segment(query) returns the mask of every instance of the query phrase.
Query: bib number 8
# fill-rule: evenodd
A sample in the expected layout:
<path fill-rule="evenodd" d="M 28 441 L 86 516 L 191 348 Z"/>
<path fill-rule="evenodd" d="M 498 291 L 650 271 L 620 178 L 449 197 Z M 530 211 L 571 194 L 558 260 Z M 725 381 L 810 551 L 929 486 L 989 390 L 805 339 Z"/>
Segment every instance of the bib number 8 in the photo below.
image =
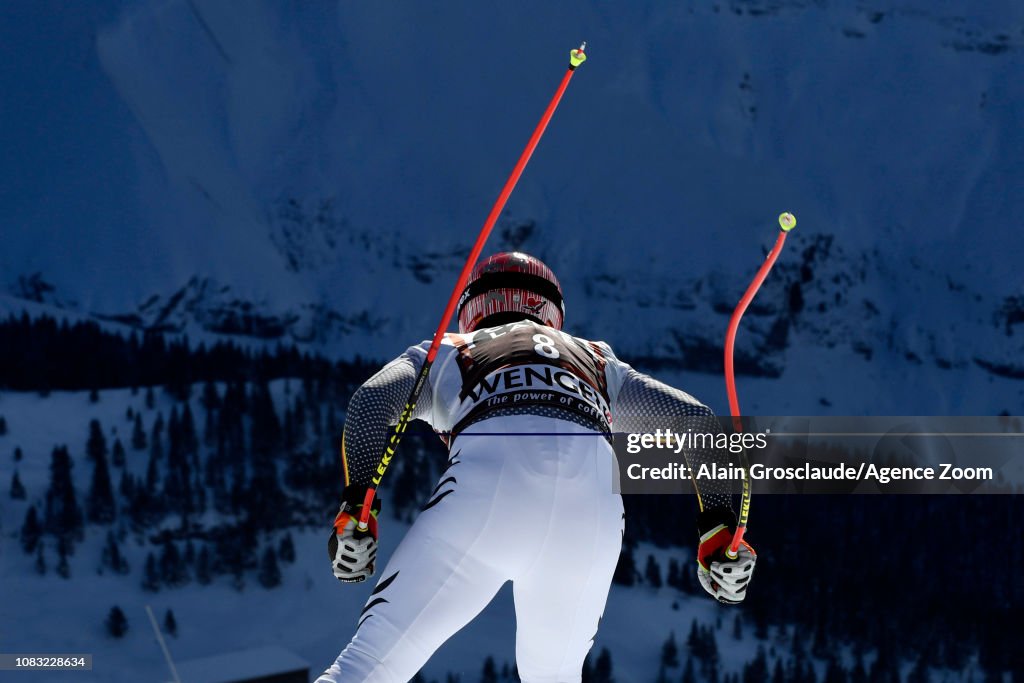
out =
<path fill-rule="evenodd" d="M 554 340 L 543 334 L 536 334 L 531 338 L 535 343 L 534 349 L 537 354 L 549 358 L 554 359 L 559 357 L 559 352 L 554 346 Z"/>

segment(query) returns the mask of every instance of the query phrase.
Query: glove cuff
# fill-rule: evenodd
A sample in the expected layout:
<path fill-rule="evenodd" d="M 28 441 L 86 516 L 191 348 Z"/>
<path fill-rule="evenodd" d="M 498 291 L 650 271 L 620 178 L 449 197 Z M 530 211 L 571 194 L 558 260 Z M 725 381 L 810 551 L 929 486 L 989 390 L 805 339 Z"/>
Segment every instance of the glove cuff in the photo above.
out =
<path fill-rule="evenodd" d="M 736 516 L 730 508 L 719 508 L 701 511 L 697 518 L 699 539 L 697 558 L 698 563 L 705 572 L 709 571 L 711 562 L 722 553 L 731 542 L 733 533 L 737 523 Z"/>
<path fill-rule="evenodd" d="M 347 486 L 343 491 L 340 509 L 334 521 L 335 534 L 343 534 L 350 520 L 359 521 L 361 515 L 368 486 Z M 379 497 L 375 496 L 371 507 L 367 525 L 367 531 L 374 539 L 378 539 L 377 519 L 382 506 Z M 356 535 L 364 533 L 357 530 Z"/>
<path fill-rule="evenodd" d="M 341 511 L 357 516 L 357 512 L 361 511 L 365 499 L 366 493 L 369 487 L 365 485 L 351 485 L 345 487 L 342 494 L 342 502 Z M 371 508 L 371 515 L 376 518 L 380 511 L 382 506 L 380 496 L 375 494 Z"/>
<path fill-rule="evenodd" d="M 697 527 L 699 536 L 703 537 L 709 532 L 722 525 L 729 529 L 731 533 L 737 527 L 737 519 L 734 511 L 730 508 L 715 508 L 701 511 L 697 516 Z"/>

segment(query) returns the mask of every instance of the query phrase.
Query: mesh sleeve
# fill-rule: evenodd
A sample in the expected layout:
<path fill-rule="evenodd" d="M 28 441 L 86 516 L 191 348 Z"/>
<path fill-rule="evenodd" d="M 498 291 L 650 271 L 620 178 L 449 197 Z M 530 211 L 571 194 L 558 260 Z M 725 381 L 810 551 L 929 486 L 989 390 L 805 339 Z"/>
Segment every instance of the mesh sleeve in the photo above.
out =
<path fill-rule="evenodd" d="M 368 485 L 378 465 L 393 426 L 398 420 L 416 380 L 423 361 L 415 361 L 407 354 L 403 354 L 380 370 L 356 391 L 349 402 L 344 427 L 341 450 L 345 485 Z M 424 384 L 411 419 L 428 418 L 432 403 L 431 386 L 429 381 Z"/>
<path fill-rule="evenodd" d="M 660 382 L 631 368 L 627 369 L 613 410 L 615 431 L 630 433 L 652 433 L 657 429 L 669 428 L 678 433 L 683 433 L 687 430 L 716 434 L 722 432 L 722 427 L 712 411 L 689 394 Z M 697 492 L 701 511 L 721 508 L 732 509 L 731 487 L 728 481 L 701 480 L 699 487 L 694 479 L 694 486 Z M 684 449 L 683 453 L 689 467 L 694 470 L 706 463 L 730 464 L 730 456 L 725 449 Z"/>

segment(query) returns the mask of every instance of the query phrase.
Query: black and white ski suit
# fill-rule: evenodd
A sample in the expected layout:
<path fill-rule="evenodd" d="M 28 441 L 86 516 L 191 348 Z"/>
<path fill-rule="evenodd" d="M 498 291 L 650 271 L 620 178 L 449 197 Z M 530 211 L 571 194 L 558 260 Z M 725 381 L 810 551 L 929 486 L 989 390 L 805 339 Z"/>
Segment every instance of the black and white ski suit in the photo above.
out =
<path fill-rule="evenodd" d="M 612 432 L 651 432 L 666 425 L 665 417 L 684 418 L 694 431 L 720 431 L 712 411 L 691 396 L 640 373 L 616 358 L 610 347 L 527 321 L 446 337 L 413 414 L 450 437 L 448 465 L 416 521 L 389 560 L 359 619 L 355 636 L 317 683 L 402 682 L 411 679 L 441 644 L 475 617 L 507 580 L 513 583 L 516 618 L 516 659 L 520 678 L 526 683 L 579 682 L 583 660 L 591 648 L 619 556 L 624 524 L 622 500 L 613 490 L 614 458 L 607 436 Z M 392 425 L 396 423 L 430 346 L 426 341 L 393 360 L 357 391 L 348 408 L 342 447 L 346 484 L 369 483 Z M 702 481 L 698 493 L 701 509 L 730 508 L 728 484 Z M 686 451 L 690 466 L 727 461 L 727 454 L 715 451 Z"/>

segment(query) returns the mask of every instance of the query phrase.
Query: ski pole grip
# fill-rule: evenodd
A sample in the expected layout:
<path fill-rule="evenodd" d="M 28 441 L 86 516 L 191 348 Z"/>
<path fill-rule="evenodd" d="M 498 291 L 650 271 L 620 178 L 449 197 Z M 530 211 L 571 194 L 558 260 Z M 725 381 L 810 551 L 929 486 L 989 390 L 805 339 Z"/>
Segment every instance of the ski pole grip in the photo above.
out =
<path fill-rule="evenodd" d="M 745 526 L 738 526 L 734 534 L 733 539 L 725 554 L 728 559 L 735 560 L 738 556 L 738 551 L 742 541 L 745 531 Z"/>
<path fill-rule="evenodd" d="M 375 495 L 375 487 L 368 487 L 364 499 L 360 513 L 360 517 L 356 527 L 356 530 L 360 532 L 366 532 L 368 529 L 368 523 L 370 515 L 372 511 L 371 508 Z"/>

